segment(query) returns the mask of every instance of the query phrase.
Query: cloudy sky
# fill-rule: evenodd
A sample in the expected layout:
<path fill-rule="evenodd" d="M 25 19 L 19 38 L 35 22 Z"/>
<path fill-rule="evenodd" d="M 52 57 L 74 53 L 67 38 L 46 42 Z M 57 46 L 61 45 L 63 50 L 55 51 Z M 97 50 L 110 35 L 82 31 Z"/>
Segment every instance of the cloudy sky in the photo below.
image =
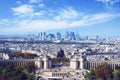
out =
<path fill-rule="evenodd" d="M 56 32 L 61 31 L 59 32 L 69 31 L 73 31 L 78 32 L 82 35 L 99 35 L 116 36 L 120 36 L 120 0 L 0 0 L 0 35 L 4 35 L 9 34 L 9 35 L 22 34 L 35 34 L 41 32 Z"/>

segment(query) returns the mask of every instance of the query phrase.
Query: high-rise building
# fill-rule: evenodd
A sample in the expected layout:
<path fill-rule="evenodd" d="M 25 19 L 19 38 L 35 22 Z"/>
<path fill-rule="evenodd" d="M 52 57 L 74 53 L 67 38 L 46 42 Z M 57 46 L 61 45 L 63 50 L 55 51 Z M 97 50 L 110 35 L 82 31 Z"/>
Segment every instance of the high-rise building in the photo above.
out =
<path fill-rule="evenodd" d="M 70 40 L 76 40 L 75 34 L 76 33 L 72 32 L 70 34 Z"/>
<path fill-rule="evenodd" d="M 76 33 L 76 40 L 80 40 L 80 37 L 78 33 Z"/>
<path fill-rule="evenodd" d="M 43 40 L 46 40 L 47 36 L 45 31 L 43 34 Z"/>
<path fill-rule="evenodd" d="M 86 36 L 85 40 L 88 40 L 89 38 L 90 37 Z"/>
<path fill-rule="evenodd" d="M 56 34 L 56 38 L 57 40 L 61 40 L 61 33 L 57 32 Z"/>
<path fill-rule="evenodd" d="M 50 33 L 49 35 L 48 33 L 48 40 L 55 40 L 55 35 Z"/>
<path fill-rule="evenodd" d="M 70 40 L 70 35 L 68 31 L 66 31 L 64 36 L 64 40 Z"/>
<path fill-rule="evenodd" d="M 40 32 L 38 35 L 38 36 L 40 39 L 41 40 L 46 40 L 47 34 L 46 36 L 46 32 Z"/>
<path fill-rule="evenodd" d="M 43 35 L 41 31 L 38 35 L 39 39 L 42 40 L 42 37 Z"/>
<path fill-rule="evenodd" d="M 96 39 L 97 40 L 99 40 L 99 36 L 97 34 Z"/>

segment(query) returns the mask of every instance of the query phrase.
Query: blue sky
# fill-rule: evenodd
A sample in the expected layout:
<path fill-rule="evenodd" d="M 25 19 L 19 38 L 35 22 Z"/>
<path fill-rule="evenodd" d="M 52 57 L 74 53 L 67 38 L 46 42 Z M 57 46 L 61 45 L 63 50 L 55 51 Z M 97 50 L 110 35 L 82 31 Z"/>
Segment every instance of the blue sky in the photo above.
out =
<path fill-rule="evenodd" d="M 35 34 L 41 32 L 55 32 L 62 31 L 60 32 L 69 31 L 76 31 L 82 35 L 92 35 L 111 36 L 120 36 L 120 0 L 0 0 L 0 35 L 8 35 L 31 34 Z"/>

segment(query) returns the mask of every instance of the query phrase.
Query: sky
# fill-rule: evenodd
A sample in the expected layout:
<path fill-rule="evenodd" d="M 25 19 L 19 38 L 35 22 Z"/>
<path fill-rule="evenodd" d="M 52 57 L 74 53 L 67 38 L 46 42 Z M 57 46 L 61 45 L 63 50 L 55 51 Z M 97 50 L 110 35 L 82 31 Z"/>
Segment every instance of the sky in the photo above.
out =
<path fill-rule="evenodd" d="M 59 32 L 72 31 L 77 32 L 82 35 L 92 35 L 111 36 L 120 36 L 120 0 L 0 0 L 0 35 L 17 35 L 32 34 L 36 34 L 40 32 Z"/>

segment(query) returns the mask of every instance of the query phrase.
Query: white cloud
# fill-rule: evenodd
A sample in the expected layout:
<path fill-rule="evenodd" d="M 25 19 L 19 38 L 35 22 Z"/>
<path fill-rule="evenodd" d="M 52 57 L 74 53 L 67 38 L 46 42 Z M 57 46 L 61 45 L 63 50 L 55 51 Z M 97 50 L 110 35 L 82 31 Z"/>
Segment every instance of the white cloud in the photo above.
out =
<path fill-rule="evenodd" d="M 66 8 L 68 9 L 63 9 L 60 11 L 61 12 L 57 14 L 59 15 L 55 17 L 55 20 L 63 20 L 70 19 L 68 20 L 72 19 L 76 19 L 78 17 L 78 13 L 72 8 Z"/>
<path fill-rule="evenodd" d="M 116 7 L 117 3 L 120 3 L 120 0 L 94 0 L 100 2 L 101 4 L 102 2 L 104 6 L 103 6 L 108 12 L 115 13 L 120 11 L 120 9 L 117 5 Z"/>
<path fill-rule="evenodd" d="M 20 6 L 19 6 L 15 8 L 12 8 L 12 9 L 15 13 L 15 15 L 19 15 L 24 14 L 32 13 L 34 10 L 32 6 L 27 4 L 25 4 Z"/>
<path fill-rule="evenodd" d="M 59 21 L 60 22 L 49 20 L 33 20 L 35 21 L 24 20 L 26 21 L 22 21 L 18 23 L 18 26 L 16 26 L 9 28 L 10 27 L 2 29 L 1 30 L 6 33 L 11 33 L 11 29 L 13 33 L 18 33 L 19 35 L 19 33 L 34 32 L 44 31 L 54 29 L 63 29 L 68 27 L 68 23 L 67 22 Z"/>
<path fill-rule="evenodd" d="M 7 24 L 8 20 L 7 19 L 4 19 L 0 20 L 0 25 Z"/>
<path fill-rule="evenodd" d="M 39 0 L 30 0 L 29 3 L 35 3 Z"/>
<path fill-rule="evenodd" d="M 114 5 L 116 3 L 120 2 L 120 0 L 95 0 L 103 3 L 106 5 Z"/>
<path fill-rule="evenodd" d="M 41 3 L 37 5 L 41 8 L 44 8 L 46 6 L 42 3 Z"/>
<path fill-rule="evenodd" d="M 75 22 L 71 23 L 71 26 L 82 26 L 80 27 L 84 26 L 88 26 L 101 23 L 109 21 L 115 18 L 120 17 L 120 14 L 116 14 L 115 16 L 115 14 L 105 13 L 100 13 L 98 14 L 88 15 L 84 16 L 82 20 L 74 21 Z"/>
<path fill-rule="evenodd" d="M 35 11 L 34 16 L 40 16 L 44 15 L 44 11 L 40 11 L 42 12 L 36 12 Z"/>
<path fill-rule="evenodd" d="M 87 14 L 87 15 L 81 12 L 75 10 L 75 9 L 71 7 L 63 8 L 65 9 L 50 10 L 50 7 L 48 11 L 48 9 L 40 9 L 39 11 L 38 7 L 36 11 L 36 9 L 34 9 L 39 6 L 40 7 L 44 7 L 46 8 L 44 4 L 42 3 L 38 3 L 40 4 L 36 4 L 38 5 L 36 6 L 32 4 L 23 4 L 20 6 L 13 8 L 11 9 L 13 10 L 15 15 L 17 15 L 17 17 L 22 16 L 24 17 L 20 18 L 23 20 L 18 19 L 20 20 L 12 20 L 10 24 L 10 25 L 13 24 L 17 24 L 15 25 L 11 28 L 12 27 L 8 28 L 10 27 L 3 29 L 1 29 L 5 32 L 11 32 L 12 29 L 12 31 L 17 33 L 18 32 L 22 33 L 23 31 L 23 33 L 28 32 L 33 32 L 44 31 L 54 29 L 63 29 L 73 27 L 80 27 L 93 25 L 109 21 L 117 17 L 120 17 L 120 14 L 101 13 L 95 14 Z M 96 0 L 98 1 L 102 1 L 100 2 L 106 3 L 114 0 Z M 31 3 L 34 3 L 38 1 L 39 0 L 30 0 Z M 30 17 L 31 18 L 26 18 L 26 17 Z M 37 19 L 35 18 L 36 16 L 37 18 Z M 8 21 L 10 21 L 9 19 Z M 51 15 L 52 14 L 54 15 Z M 48 17 L 49 16 L 51 17 Z"/>
<path fill-rule="evenodd" d="M 112 0 L 96 0 L 104 3 L 111 1 L 114 1 Z"/>
<path fill-rule="evenodd" d="M 63 29 L 73 27 L 81 27 L 93 25 L 109 21 L 116 18 L 120 17 L 120 14 L 116 14 L 104 13 L 100 13 L 98 14 L 86 15 L 81 18 L 83 19 L 76 20 L 76 19 L 71 21 L 70 23 L 68 19 L 64 20 L 66 19 L 59 21 L 61 20 L 57 21 L 53 19 L 50 20 L 46 19 L 42 20 L 38 19 L 39 20 L 34 20 L 30 19 L 32 20 L 26 20 L 28 19 L 24 20 L 21 21 L 20 19 L 16 24 L 18 25 L 15 25 L 15 26 L 11 28 L 12 27 L 8 28 L 10 27 L 3 29 L 2 28 L 3 31 L 9 33 L 7 32 L 11 32 L 12 29 L 12 32 L 16 33 L 20 33 L 33 32 L 45 31 L 53 29 Z M 12 22 L 14 23 L 13 20 Z"/>
<path fill-rule="evenodd" d="M 40 17 L 45 14 L 45 11 L 43 11 L 45 10 L 35 11 L 34 5 L 27 4 L 23 4 L 17 7 L 13 8 L 12 7 L 12 11 L 14 12 L 14 15 L 18 16 L 16 17 L 25 18 L 31 18 L 36 17 L 34 16 Z M 40 5 L 43 6 L 43 4 Z"/>
<path fill-rule="evenodd" d="M 20 1 L 16 1 L 17 4 L 22 4 L 22 2 Z"/>
<path fill-rule="evenodd" d="M 43 1 L 41 0 L 30 0 L 29 3 L 31 4 L 35 3 L 39 3 Z"/>

